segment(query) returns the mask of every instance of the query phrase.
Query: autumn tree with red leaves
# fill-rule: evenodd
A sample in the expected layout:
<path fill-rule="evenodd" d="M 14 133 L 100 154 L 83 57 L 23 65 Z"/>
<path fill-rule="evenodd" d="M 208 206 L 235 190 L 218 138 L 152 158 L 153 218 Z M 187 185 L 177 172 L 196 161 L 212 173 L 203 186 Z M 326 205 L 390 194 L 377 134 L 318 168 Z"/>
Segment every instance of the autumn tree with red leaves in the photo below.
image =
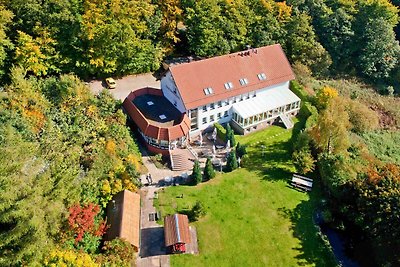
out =
<path fill-rule="evenodd" d="M 97 237 L 101 237 L 105 232 L 107 228 L 105 221 L 97 218 L 101 208 L 97 205 L 92 203 L 90 203 L 82 207 L 79 203 L 69 208 L 69 214 L 68 223 L 70 230 L 74 233 L 75 244 L 83 240 L 85 234 L 89 234 Z"/>

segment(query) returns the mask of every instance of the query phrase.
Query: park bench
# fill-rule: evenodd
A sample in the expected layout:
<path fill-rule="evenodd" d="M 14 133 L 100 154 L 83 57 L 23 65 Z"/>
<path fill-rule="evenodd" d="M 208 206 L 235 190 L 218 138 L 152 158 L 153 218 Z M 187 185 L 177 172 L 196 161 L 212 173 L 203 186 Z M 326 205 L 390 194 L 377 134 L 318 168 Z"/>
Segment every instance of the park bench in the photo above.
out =
<path fill-rule="evenodd" d="M 294 173 L 291 181 L 291 185 L 296 188 L 306 191 L 311 191 L 313 183 L 313 180 L 309 178 L 295 174 Z"/>

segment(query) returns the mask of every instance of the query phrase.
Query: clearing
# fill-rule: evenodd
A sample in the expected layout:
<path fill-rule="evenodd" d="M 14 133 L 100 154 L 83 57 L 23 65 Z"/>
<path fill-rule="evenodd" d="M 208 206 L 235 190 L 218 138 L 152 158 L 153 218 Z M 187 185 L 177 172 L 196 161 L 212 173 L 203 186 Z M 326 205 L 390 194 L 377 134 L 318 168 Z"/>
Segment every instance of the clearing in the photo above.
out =
<path fill-rule="evenodd" d="M 272 126 L 264 130 L 247 136 L 237 136 L 239 142 L 249 145 L 248 150 L 249 157 L 242 168 L 230 173 L 220 174 L 212 180 L 196 186 L 180 186 L 167 188 L 159 194 L 158 205 L 164 215 L 189 208 L 199 199 L 207 209 L 207 215 L 193 224 L 197 227 L 200 255 L 175 255 L 171 257 L 171 266 L 305 266 L 336 266 L 334 258 L 329 247 L 325 245 L 312 221 L 312 215 L 320 200 L 318 185 L 310 194 L 296 191 L 288 186 L 288 182 L 294 169 L 289 155 L 291 131 L 276 126 Z M 182 193 L 184 198 L 178 198 Z"/>

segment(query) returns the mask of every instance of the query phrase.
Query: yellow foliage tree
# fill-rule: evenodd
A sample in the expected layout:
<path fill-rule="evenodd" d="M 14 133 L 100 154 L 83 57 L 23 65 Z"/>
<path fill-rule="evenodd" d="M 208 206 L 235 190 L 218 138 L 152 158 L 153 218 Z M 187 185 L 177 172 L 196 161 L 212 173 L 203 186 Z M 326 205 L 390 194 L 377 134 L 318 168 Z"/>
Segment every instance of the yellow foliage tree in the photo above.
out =
<path fill-rule="evenodd" d="M 337 98 L 338 94 L 337 90 L 333 88 L 328 86 L 325 86 L 319 90 L 318 91 L 315 97 L 316 102 L 316 106 L 321 110 L 325 109 L 328 105 L 331 99 Z"/>

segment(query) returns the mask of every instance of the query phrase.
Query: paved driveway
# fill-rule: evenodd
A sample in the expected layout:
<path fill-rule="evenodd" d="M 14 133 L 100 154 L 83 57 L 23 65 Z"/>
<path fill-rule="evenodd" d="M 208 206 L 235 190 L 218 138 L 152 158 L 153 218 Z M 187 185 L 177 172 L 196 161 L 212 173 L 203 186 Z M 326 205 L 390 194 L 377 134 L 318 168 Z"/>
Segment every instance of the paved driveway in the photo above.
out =
<path fill-rule="evenodd" d="M 149 87 L 160 88 L 160 81 L 155 78 L 152 73 L 145 73 L 147 74 L 134 75 L 130 75 L 116 80 L 116 88 L 109 90 L 115 98 L 123 101 L 130 92 L 144 87 Z M 94 94 L 98 94 L 101 90 L 105 90 L 105 84 L 103 80 L 94 80 L 88 83 L 91 90 Z"/>

